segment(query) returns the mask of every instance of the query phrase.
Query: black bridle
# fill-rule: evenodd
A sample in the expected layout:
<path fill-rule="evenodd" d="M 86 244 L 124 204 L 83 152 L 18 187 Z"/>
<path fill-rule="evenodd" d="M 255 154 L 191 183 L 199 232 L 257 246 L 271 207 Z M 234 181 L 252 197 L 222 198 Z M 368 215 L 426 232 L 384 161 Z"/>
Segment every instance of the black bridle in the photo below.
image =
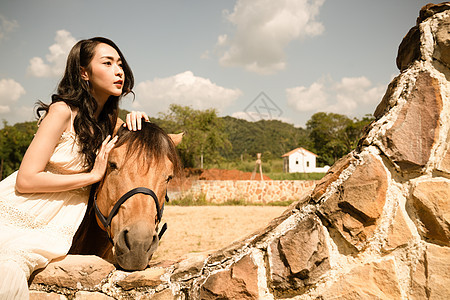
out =
<path fill-rule="evenodd" d="M 111 229 L 110 227 L 113 218 L 117 213 L 121 205 L 127 200 L 131 197 L 136 194 L 142 194 L 149 195 L 153 198 L 156 207 L 158 224 L 156 226 L 156 231 L 158 226 L 161 221 L 164 208 L 164 201 L 161 208 L 159 204 L 158 198 L 154 192 L 151 189 L 143 187 L 138 187 L 131 190 L 126 193 L 117 201 L 107 217 L 104 216 L 100 211 L 97 204 L 97 189 L 99 185 L 98 183 L 91 186 L 90 199 L 92 199 L 94 208 L 96 215 L 104 227 L 109 239 L 112 244 L 114 244 L 110 234 Z M 158 235 L 159 241 L 167 229 L 167 222 L 162 227 Z M 166 202 L 170 201 L 166 190 L 165 200 Z"/>

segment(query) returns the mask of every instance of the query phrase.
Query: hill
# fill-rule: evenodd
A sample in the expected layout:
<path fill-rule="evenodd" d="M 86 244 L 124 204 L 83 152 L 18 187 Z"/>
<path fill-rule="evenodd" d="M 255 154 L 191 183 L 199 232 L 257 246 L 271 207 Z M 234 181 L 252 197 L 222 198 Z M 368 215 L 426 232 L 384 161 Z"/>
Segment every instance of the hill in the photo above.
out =
<path fill-rule="evenodd" d="M 232 149 L 227 153 L 221 153 L 224 158 L 231 159 L 235 159 L 244 156 L 254 156 L 258 153 L 263 153 L 263 156 L 268 159 L 273 158 L 280 158 L 281 155 L 301 145 L 307 149 L 310 144 L 307 130 L 295 126 L 278 120 L 261 120 L 257 122 L 251 122 L 227 116 L 220 118 L 223 120 L 225 132 L 232 145 Z"/>

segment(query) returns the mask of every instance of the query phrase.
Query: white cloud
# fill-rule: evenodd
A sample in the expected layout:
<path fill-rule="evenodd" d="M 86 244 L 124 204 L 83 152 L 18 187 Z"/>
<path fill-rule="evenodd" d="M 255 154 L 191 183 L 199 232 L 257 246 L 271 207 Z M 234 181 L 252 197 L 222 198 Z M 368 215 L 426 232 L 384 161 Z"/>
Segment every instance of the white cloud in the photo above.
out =
<path fill-rule="evenodd" d="M 243 94 L 239 89 L 230 89 L 219 86 L 208 79 L 195 76 L 190 70 L 170 77 L 162 78 L 157 78 L 139 83 L 136 88 L 136 99 L 133 105 L 136 108 L 141 108 L 146 109 L 151 113 L 166 111 L 170 103 L 178 104 L 187 106 L 191 106 L 195 109 L 200 109 L 215 108 L 220 111 L 231 104 Z"/>
<path fill-rule="evenodd" d="M 12 79 L 0 79 L 0 114 L 8 113 L 12 110 L 10 106 L 13 102 L 17 101 L 20 97 L 26 93 L 25 90 L 19 83 Z"/>
<path fill-rule="evenodd" d="M 76 40 L 71 34 L 71 33 L 65 30 L 60 30 L 56 32 L 55 43 L 49 47 L 49 54 L 46 55 L 45 60 L 40 57 L 34 57 L 30 59 L 30 63 L 28 67 L 28 74 L 37 77 L 58 77 L 62 75 L 64 71 L 65 66 L 67 57 L 70 50 L 76 42 Z"/>
<path fill-rule="evenodd" d="M 376 104 L 378 104 L 382 97 L 385 89 L 383 85 L 373 85 L 368 78 L 362 76 L 360 77 L 344 77 L 339 82 L 335 82 L 332 78 L 321 79 L 307 87 L 302 86 L 286 89 L 286 94 L 288 105 L 299 112 L 312 111 L 318 112 L 319 111 L 339 113 L 349 115 L 354 115 L 361 111 L 367 111 L 367 107 L 373 109 Z"/>
<path fill-rule="evenodd" d="M 289 105 L 299 112 L 312 111 L 316 110 L 326 105 L 328 97 L 327 93 L 325 92 L 325 88 L 323 84 L 315 82 L 308 88 L 303 86 L 291 88 L 286 89 L 287 100 Z"/>
<path fill-rule="evenodd" d="M 224 66 L 241 66 L 250 71 L 262 74 L 270 74 L 285 68 L 285 49 L 291 41 L 304 37 L 320 35 L 324 30 L 322 23 L 315 21 L 324 0 L 281 0 L 277 1 L 267 0 L 238 0 L 231 14 L 226 13 L 227 20 L 235 26 L 236 30 L 233 37 L 222 35 L 218 37 L 216 49 L 220 54 L 220 63 Z"/>
<path fill-rule="evenodd" d="M 11 20 L 5 19 L 7 18 L 2 15 L 0 15 L 0 41 L 6 37 L 7 37 L 7 35 L 13 31 L 19 26 L 17 21 L 15 20 L 9 21 Z"/>

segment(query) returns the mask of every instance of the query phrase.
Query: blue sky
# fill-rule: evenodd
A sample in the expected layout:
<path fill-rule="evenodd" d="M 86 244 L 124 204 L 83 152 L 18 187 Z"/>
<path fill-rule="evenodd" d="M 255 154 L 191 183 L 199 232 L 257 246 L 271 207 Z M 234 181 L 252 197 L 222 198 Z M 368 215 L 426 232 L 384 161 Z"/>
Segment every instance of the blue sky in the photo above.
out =
<path fill-rule="evenodd" d="M 429 1 L 409 0 L 217 0 L 166 1 L 140 0 L 121 1 L 109 0 L 1 0 L 0 8 L 0 118 L 12 123 L 34 120 L 33 107 L 37 100 L 48 102 L 61 76 L 67 53 L 77 40 L 98 36 L 109 37 L 120 47 L 135 75 L 135 100 L 123 99 L 121 107 L 130 110 L 142 110 L 153 116 L 166 112 L 171 103 L 189 105 L 196 109 L 216 108 L 221 116 L 229 115 L 250 120 L 276 118 L 302 127 L 313 114 L 320 111 L 341 113 L 353 117 L 361 117 L 372 113 L 382 97 L 390 80 L 399 73 L 395 63 L 398 46 L 406 33 L 414 25 L 420 9 Z M 271 114 L 265 113 L 264 103 L 273 109 Z"/>

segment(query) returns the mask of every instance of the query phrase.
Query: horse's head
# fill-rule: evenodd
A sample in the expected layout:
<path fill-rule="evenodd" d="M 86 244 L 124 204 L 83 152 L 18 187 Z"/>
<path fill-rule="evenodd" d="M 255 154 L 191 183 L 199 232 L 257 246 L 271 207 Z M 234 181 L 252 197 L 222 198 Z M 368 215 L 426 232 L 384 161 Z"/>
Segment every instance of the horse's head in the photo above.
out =
<path fill-rule="evenodd" d="M 114 245 L 114 255 L 118 264 L 126 270 L 141 270 L 145 268 L 158 246 L 159 241 L 157 230 L 160 219 L 158 217 L 158 207 L 163 209 L 168 184 L 180 167 L 179 159 L 174 145 L 182 140 L 180 136 L 169 136 L 155 124 L 144 122 L 141 130 L 134 132 L 122 127 L 117 132 L 119 138 L 114 149 L 110 153 L 105 177 L 98 187 L 96 201 L 99 210 L 104 217 L 109 216 L 118 200 L 129 191 L 142 186 L 153 193 L 135 193 L 120 205 L 110 224 L 110 228 L 106 228 L 97 215 L 97 221 L 100 227 L 108 232 Z"/>

